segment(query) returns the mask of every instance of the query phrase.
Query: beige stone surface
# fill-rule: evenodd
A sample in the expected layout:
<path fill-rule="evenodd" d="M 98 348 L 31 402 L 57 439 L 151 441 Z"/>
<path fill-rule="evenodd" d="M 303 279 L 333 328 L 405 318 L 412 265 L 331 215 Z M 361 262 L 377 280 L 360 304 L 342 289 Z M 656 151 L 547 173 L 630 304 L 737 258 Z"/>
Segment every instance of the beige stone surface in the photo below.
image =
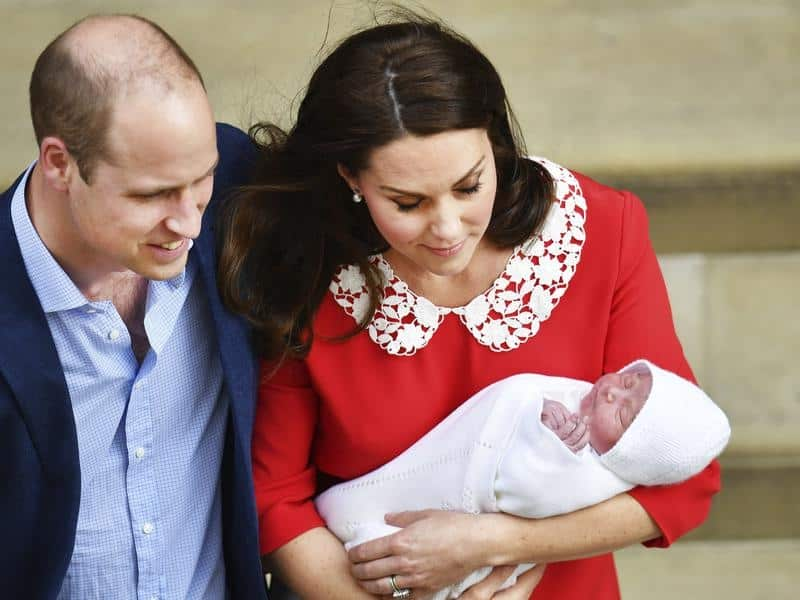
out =
<path fill-rule="evenodd" d="M 662 256 L 660 260 L 669 291 L 677 331 L 701 384 L 726 411 L 733 425 L 733 435 L 730 451 L 740 454 L 751 450 L 773 454 L 784 452 L 800 455 L 800 366 L 800 318 L 796 315 L 800 290 L 800 252 L 751 254 L 679 254 Z"/>
<path fill-rule="evenodd" d="M 620 0 L 520 2 L 516 0 L 432 0 L 423 4 L 469 35 L 497 65 L 507 85 L 532 151 L 584 170 L 636 170 L 796 163 L 800 154 L 800 86 L 795 85 L 793 75 L 800 44 L 800 4 L 791 0 L 686 0 L 675 2 Z M 287 120 L 293 99 L 312 69 L 330 23 L 329 42 L 337 39 L 355 23 L 363 23 L 370 17 L 367 0 L 237 0 L 177 0 L 169 3 L 151 0 L 0 0 L 0 73 L 0 132 L 4 141 L 0 150 L 0 182 L 15 176 L 33 154 L 26 95 L 28 77 L 36 56 L 50 39 L 79 16 L 98 11 L 135 11 L 157 20 L 185 46 L 205 74 L 219 117 L 240 124 L 248 124 L 257 116 Z"/>
<path fill-rule="evenodd" d="M 683 346 L 684 352 L 701 387 L 705 381 L 706 338 L 705 333 L 705 315 L 707 306 L 706 283 L 706 257 L 702 254 L 673 254 L 659 257 L 659 261 L 668 289 L 676 330 Z"/>
<path fill-rule="evenodd" d="M 635 546 L 616 554 L 623 599 L 672 600 L 679 598 L 690 600 L 787 600 L 797 598 L 797 569 L 800 564 L 800 539 L 724 542 L 680 542 L 667 550 L 648 550 Z"/>
<path fill-rule="evenodd" d="M 707 268 L 708 307 L 706 329 L 708 349 L 705 362 L 705 384 L 714 397 L 727 411 L 735 424 L 734 439 L 739 446 L 757 448 L 762 445 L 800 449 L 798 434 L 800 430 L 800 319 L 797 312 L 800 287 L 800 253 L 761 253 L 750 255 L 726 255 L 709 257 Z"/>

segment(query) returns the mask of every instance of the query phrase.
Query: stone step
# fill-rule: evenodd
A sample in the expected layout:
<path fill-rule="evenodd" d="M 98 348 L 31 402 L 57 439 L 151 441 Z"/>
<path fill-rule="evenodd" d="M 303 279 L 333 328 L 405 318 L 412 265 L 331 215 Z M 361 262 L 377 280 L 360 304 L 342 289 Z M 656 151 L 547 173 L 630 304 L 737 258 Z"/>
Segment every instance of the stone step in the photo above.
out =
<path fill-rule="evenodd" d="M 726 253 L 791 251 L 800 249 L 800 237 L 796 227 L 800 220 L 800 163 L 793 166 L 778 166 L 732 170 L 700 170 L 689 168 L 682 171 L 642 171 L 635 173 L 591 173 L 594 178 L 613 187 L 634 191 L 646 205 L 650 222 L 650 234 L 656 251 L 661 255 L 676 253 Z"/>
<path fill-rule="evenodd" d="M 734 448 L 726 452 L 721 459 L 723 489 L 715 498 L 709 518 L 701 527 L 686 536 L 686 540 L 727 540 L 800 538 L 800 458 L 800 453 L 771 452 L 767 443 L 759 452 L 741 452 Z"/>
<path fill-rule="evenodd" d="M 774 540 L 679 542 L 666 550 L 632 547 L 616 553 L 623 599 L 672 600 L 679 598 L 687 600 L 787 600 L 798 598 L 798 567 L 800 563 L 800 538 Z M 751 512 L 759 512 L 763 507 L 753 506 Z"/>

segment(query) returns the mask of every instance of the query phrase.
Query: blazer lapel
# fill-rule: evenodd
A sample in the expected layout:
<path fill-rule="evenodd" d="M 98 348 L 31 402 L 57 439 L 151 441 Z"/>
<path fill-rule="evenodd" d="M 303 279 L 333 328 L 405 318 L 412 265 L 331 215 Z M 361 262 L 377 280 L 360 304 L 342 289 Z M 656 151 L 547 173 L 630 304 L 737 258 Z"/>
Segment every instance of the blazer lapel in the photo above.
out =
<path fill-rule="evenodd" d="M 0 373 L 10 388 L 20 412 L 27 425 L 35 448 L 46 471 L 54 478 L 70 478 L 79 477 L 77 438 L 69 393 L 60 362 L 44 313 L 26 271 L 11 220 L 11 199 L 19 180 L 0 199 L 0 257 L 0 281 L 4 281 L 3 290 L 0 294 L 0 349 Z"/>
<path fill-rule="evenodd" d="M 246 459 L 249 465 L 249 450 L 251 429 L 254 417 L 255 399 L 255 362 L 251 354 L 248 328 L 242 319 L 234 316 L 224 308 L 217 291 L 216 272 L 216 258 L 214 250 L 215 232 L 212 227 L 204 227 L 193 249 L 197 254 L 200 268 L 214 322 L 225 379 L 226 388 L 231 395 L 231 409 L 238 434 L 243 437 L 240 442 L 248 449 Z"/>

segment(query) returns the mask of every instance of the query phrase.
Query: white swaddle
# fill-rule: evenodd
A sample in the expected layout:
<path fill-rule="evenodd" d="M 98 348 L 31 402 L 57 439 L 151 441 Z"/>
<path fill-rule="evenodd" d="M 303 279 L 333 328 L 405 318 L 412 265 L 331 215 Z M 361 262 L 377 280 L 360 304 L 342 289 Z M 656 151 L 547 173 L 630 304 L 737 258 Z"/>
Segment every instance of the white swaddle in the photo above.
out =
<path fill-rule="evenodd" d="M 520 504 L 507 490 L 512 489 L 523 472 L 513 467 L 516 461 L 502 459 L 520 452 L 515 448 L 537 440 L 535 453 L 542 452 L 548 459 L 528 461 L 523 468 L 540 471 L 536 476 L 529 471 L 526 480 L 540 482 L 554 494 L 553 485 L 563 489 L 555 495 L 560 498 L 574 496 L 574 491 L 560 484 L 562 468 L 557 463 L 565 463 L 572 468 L 583 466 L 571 482 L 588 477 L 604 482 L 607 496 L 632 487 L 614 476 L 593 458 L 587 459 L 590 449 L 575 456 L 540 420 L 543 396 L 564 402 L 572 411 L 591 385 L 582 381 L 531 374 L 521 374 L 495 383 L 475 395 L 399 456 L 376 470 L 356 479 L 332 487 L 315 500 L 317 508 L 330 530 L 348 547 L 395 532 L 397 528 L 384 524 L 384 516 L 388 512 L 434 508 L 470 512 L 497 512 L 505 504 Z M 476 572 L 458 584 L 439 592 L 435 599 L 455 598 L 490 572 L 488 567 Z M 519 574 L 533 565 L 521 565 L 505 585 L 511 585 Z M 497 497 L 492 483 L 496 480 L 504 491 Z M 595 487 L 596 495 L 603 495 L 600 484 Z M 549 477 L 555 472 L 559 472 L 559 478 Z M 502 473 L 498 478 L 498 468 L 503 465 Z"/>
<path fill-rule="evenodd" d="M 332 487 L 316 498 L 315 503 L 327 526 L 348 548 L 393 533 L 398 529 L 384 523 L 385 513 L 433 508 L 469 512 L 504 512 L 524 517 L 541 518 L 569 512 L 600 502 L 632 488 L 636 483 L 623 480 L 608 469 L 589 446 L 574 454 L 541 420 L 543 399 L 560 401 L 572 412 L 577 412 L 580 400 L 593 386 L 589 383 L 577 380 L 533 374 L 520 374 L 500 381 L 480 391 L 399 456 L 376 470 L 358 478 Z M 693 471 L 698 472 L 723 449 L 730 432 L 726 417 L 700 389 L 687 381 L 645 362 L 654 377 L 652 390 L 645 406 L 654 398 L 658 406 L 673 406 L 682 411 L 698 402 L 706 408 L 695 424 L 706 433 L 713 432 L 714 444 L 692 445 Z M 465 590 L 488 575 L 491 568 L 487 567 L 474 572 L 460 582 L 437 593 L 434 599 L 456 598 Z M 513 584 L 517 576 L 534 565 L 519 566 L 503 587 Z M 656 413 L 662 419 L 664 409 Z M 678 395 L 682 400 L 671 402 Z"/>

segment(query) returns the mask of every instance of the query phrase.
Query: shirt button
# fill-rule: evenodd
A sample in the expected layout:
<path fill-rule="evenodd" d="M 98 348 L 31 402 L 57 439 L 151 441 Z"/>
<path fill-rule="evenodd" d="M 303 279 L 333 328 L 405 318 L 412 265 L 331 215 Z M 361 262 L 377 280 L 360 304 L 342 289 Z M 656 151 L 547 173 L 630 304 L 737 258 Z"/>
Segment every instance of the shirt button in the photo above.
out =
<path fill-rule="evenodd" d="M 134 454 L 137 459 L 141 459 L 144 457 L 145 453 L 145 449 L 142 447 L 137 447 L 134 452 Z"/>
<path fill-rule="evenodd" d="M 118 339 L 120 336 L 120 331 L 116 329 L 113 329 L 109 331 L 107 335 L 108 339 L 113 341 L 114 340 Z"/>
<path fill-rule="evenodd" d="M 154 525 L 153 524 L 149 522 L 145 522 L 142 527 L 142 532 L 147 535 L 148 535 L 152 533 L 154 529 Z"/>
<path fill-rule="evenodd" d="M 145 386 L 145 381 L 140 379 L 134 384 L 134 388 L 139 389 L 140 389 Z"/>
<path fill-rule="evenodd" d="M 92 308 L 87 308 L 85 312 L 88 314 L 94 314 L 98 312 L 96 309 Z"/>

